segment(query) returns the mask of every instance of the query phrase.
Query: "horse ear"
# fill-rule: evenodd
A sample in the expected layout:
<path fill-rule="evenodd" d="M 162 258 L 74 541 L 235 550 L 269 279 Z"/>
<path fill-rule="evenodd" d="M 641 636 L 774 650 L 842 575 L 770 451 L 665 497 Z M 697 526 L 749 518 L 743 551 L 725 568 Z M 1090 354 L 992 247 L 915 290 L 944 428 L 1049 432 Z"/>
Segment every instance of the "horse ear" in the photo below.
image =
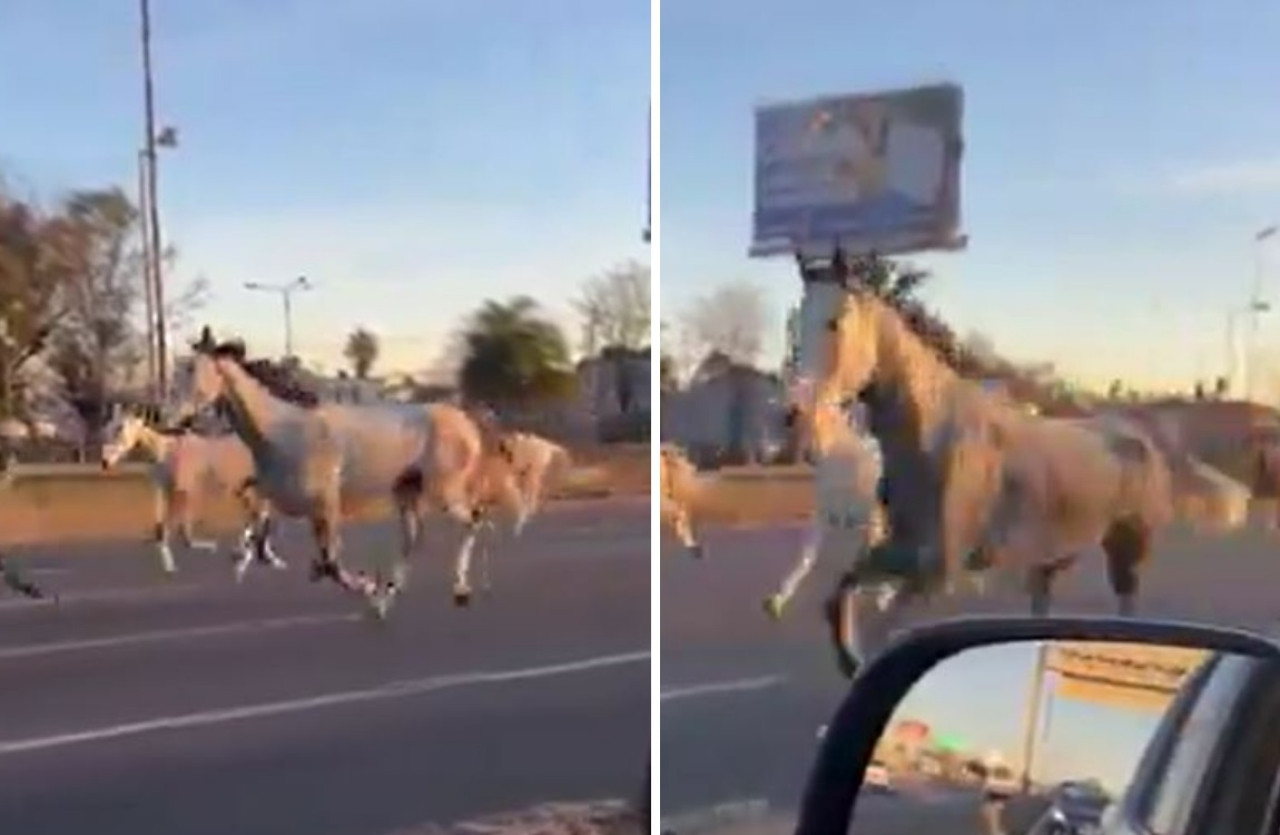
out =
<path fill-rule="evenodd" d="M 199 339 L 191 345 L 195 350 L 205 352 L 211 351 L 215 346 L 215 341 L 210 327 L 207 324 L 203 326 Z"/>

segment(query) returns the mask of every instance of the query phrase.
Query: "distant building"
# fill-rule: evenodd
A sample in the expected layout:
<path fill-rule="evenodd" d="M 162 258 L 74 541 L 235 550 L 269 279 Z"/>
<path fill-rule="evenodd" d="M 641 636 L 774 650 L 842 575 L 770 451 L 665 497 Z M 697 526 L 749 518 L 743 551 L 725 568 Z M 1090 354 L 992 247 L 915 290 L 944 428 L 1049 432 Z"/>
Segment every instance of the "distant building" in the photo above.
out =
<path fill-rule="evenodd" d="M 785 443 L 784 392 L 780 377 L 734 361 L 719 353 L 712 353 L 699 366 L 683 389 L 667 392 L 663 399 L 661 439 L 678 443 L 686 449 L 694 460 L 704 463 L 716 462 L 720 463 L 770 460 L 777 456 Z"/>

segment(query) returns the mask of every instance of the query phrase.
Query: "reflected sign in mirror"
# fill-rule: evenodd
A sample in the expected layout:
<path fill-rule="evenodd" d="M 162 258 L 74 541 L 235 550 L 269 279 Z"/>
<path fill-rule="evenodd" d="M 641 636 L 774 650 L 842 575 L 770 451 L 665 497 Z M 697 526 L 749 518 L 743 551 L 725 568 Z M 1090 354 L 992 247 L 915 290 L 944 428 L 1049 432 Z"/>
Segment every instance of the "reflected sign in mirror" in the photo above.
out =
<path fill-rule="evenodd" d="M 917 683 L 899 705 L 880 739 L 863 781 L 862 794 L 851 832 L 862 835 L 896 832 L 1026 833 L 1030 835 L 1065 835 L 1131 831 L 1116 814 L 1103 815 L 1133 784 L 1136 768 L 1174 705 L 1187 701 L 1188 681 L 1223 657 L 1198 648 L 1132 643 L 1055 641 L 1006 643 L 970 649 L 945 660 Z M 1202 715 L 1219 719 L 1231 712 L 1222 699 L 1215 711 Z M 1193 727 L 1181 725 L 1183 738 Z M 1217 734 L 1210 722 L 1200 725 Z"/>

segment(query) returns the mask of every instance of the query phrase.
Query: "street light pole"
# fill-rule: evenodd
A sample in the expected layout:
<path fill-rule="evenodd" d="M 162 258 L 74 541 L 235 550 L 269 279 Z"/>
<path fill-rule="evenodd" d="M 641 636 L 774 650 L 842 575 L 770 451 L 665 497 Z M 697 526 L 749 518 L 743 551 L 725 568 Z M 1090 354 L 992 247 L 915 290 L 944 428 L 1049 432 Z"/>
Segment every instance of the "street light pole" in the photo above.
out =
<path fill-rule="evenodd" d="M 139 219 L 143 253 L 143 281 L 145 289 L 146 334 L 147 346 L 147 387 L 152 400 L 158 399 L 155 330 L 155 286 L 150 231 L 148 188 L 149 179 L 148 170 L 148 157 L 145 149 L 139 149 L 137 156 L 138 174 L 138 193 Z"/>
<path fill-rule="evenodd" d="M 151 49 L 151 26 L 149 0 L 140 0 L 142 61 L 143 65 L 145 143 L 143 151 L 147 160 L 145 186 L 151 257 L 152 291 L 155 319 L 156 367 L 156 382 L 160 392 L 166 391 L 168 373 L 167 336 L 163 281 L 163 254 L 157 195 L 157 147 L 173 148 L 177 146 L 177 133 L 175 128 L 167 126 L 158 131 L 156 127 Z"/>
<path fill-rule="evenodd" d="M 299 276 L 290 282 L 282 284 L 270 284 L 255 282 L 245 282 L 244 287 L 250 290 L 278 293 L 282 297 L 284 320 L 284 354 L 287 359 L 293 357 L 292 300 L 292 296 L 295 292 L 312 290 L 314 287 L 305 276 Z"/>
<path fill-rule="evenodd" d="M 1253 286 L 1246 311 L 1250 316 L 1250 329 L 1244 376 L 1244 393 L 1247 400 L 1253 400 L 1254 367 L 1257 351 L 1257 341 L 1259 328 L 1260 314 L 1269 311 L 1270 305 L 1262 299 L 1264 273 L 1263 244 L 1277 233 L 1278 229 L 1277 225 L 1270 225 L 1258 231 L 1254 237 L 1254 265 Z"/>

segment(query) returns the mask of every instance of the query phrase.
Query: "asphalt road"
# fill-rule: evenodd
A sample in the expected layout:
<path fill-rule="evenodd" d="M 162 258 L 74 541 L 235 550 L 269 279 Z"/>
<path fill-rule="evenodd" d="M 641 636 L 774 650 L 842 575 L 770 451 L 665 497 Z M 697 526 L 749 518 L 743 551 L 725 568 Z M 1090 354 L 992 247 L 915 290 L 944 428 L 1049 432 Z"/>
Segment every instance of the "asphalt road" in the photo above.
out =
<path fill-rule="evenodd" d="M 662 566 L 662 814 L 694 819 L 713 807 L 744 808 L 783 819 L 794 814 L 817 743 L 816 730 L 828 720 L 845 691 L 835 671 L 820 615 L 821 589 L 813 584 L 801 590 L 781 624 L 766 619 L 759 604 L 764 595 L 774 589 L 799 548 L 800 527 L 754 530 L 706 530 L 707 559 L 691 562 L 668 540 Z M 1269 629 L 1280 620 L 1280 538 L 1255 530 L 1218 540 L 1173 534 L 1162 541 L 1139 600 L 1139 614 Z M 1100 555 L 1083 561 L 1057 588 L 1055 611 L 1102 614 L 1115 611 Z M 934 608 L 923 616 L 933 618 L 976 612 L 1026 612 L 1026 598 L 1011 590 L 996 590 L 987 598 L 957 600 Z M 890 804 L 890 818 L 904 812 L 901 802 Z"/>
<path fill-rule="evenodd" d="M 285 526 L 277 548 L 292 564 L 288 572 L 253 569 L 242 587 L 232 583 L 228 558 L 203 554 L 179 557 L 180 575 L 162 580 L 150 550 L 131 543 L 14 552 L 41 582 L 63 593 L 60 607 L 0 599 L 0 831 L 36 835 L 99 833 L 214 835 L 378 835 L 426 821 L 449 822 L 544 801 L 631 796 L 643 778 L 649 735 L 649 516 L 647 502 L 617 501 L 552 508 L 530 525 L 522 540 L 495 551 L 492 592 L 478 595 L 469 610 L 454 609 L 449 597 L 450 539 L 432 536 L 389 623 L 362 620 L 357 602 L 305 578 L 310 544 L 295 525 Z M 354 562 L 392 544 L 389 525 L 350 530 L 346 552 Z"/>

